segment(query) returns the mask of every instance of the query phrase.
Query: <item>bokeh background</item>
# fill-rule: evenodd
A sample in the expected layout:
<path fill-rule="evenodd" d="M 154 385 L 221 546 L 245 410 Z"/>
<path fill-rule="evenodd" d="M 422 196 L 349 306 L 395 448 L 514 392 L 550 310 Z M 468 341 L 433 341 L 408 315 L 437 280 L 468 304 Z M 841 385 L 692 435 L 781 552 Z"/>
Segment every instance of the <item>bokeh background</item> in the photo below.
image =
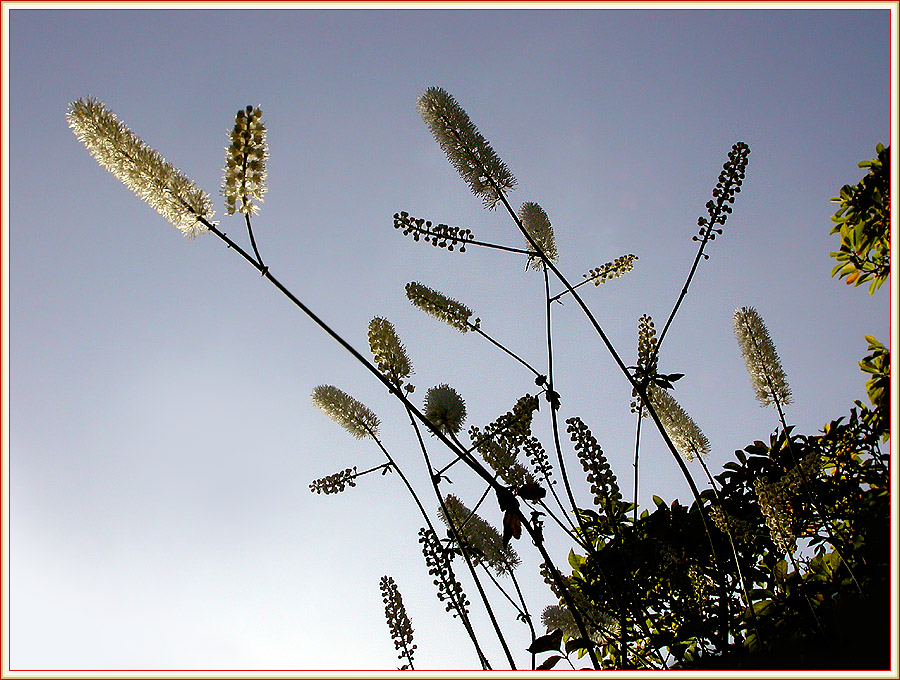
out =
<path fill-rule="evenodd" d="M 372 442 L 354 440 L 310 404 L 312 387 L 331 382 L 359 398 L 382 417 L 384 442 L 429 499 L 413 433 L 385 390 L 243 262 L 209 234 L 190 242 L 97 165 L 66 127 L 67 104 L 94 95 L 217 200 L 228 130 L 239 107 L 260 104 L 270 132 L 269 193 L 254 226 L 261 251 L 274 274 L 361 351 L 373 315 L 393 321 L 416 367 L 417 399 L 432 385 L 448 382 L 466 398 L 470 424 L 484 426 L 535 387 L 529 374 L 476 336 L 459 334 L 409 305 L 403 285 L 418 280 L 471 306 L 487 331 L 537 365 L 546 363 L 541 276 L 517 256 L 479 249 L 450 253 L 401 236 L 391 225 L 396 210 L 471 229 L 479 239 L 521 247 L 521 239 L 503 212 L 487 212 L 454 172 L 415 111 L 416 97 L 433 84 L 453 93 L 519 180 L 511 202 L 540 202 L 554 225 L 562 269 L 572 279 L 627 252 L 640 257 L 628 276 L 582 292 L 627 363 L 634 363 L 638 317 L 649 312 L 660 325 L 673 305 L 696 251 L 691 239 L 728 151 L 740 139 L 752 147 L 746 182 L 722 235 L 711 246 L 664 346 L 660 370 L 685 373 L 674 394 L 710 438 L 714 473 L 739 449 L 774 432 L 777 415 L 756 404 L 730 326 L 735 308 L 755 305 L 769 325 L 796 397 L 787 415 L 800 432 L 813 433 L 864 396 L 864 333 L 890 342 L 889 287 L 874 295 L 832 279 L 831 197 L 864 175 L 855 165 L 891 141 L 890 11 L 642 10 L 83 10 L 11 9 L 9 15 L 10 514 L 9 521 L 10 666 L 15 669 L 391 669 L 399 665 L 385 625 L 377 581 L 385 573 L 395 577 L 416 630 L 417 669 L 476 669 L 477 659 L 462 629 L 437 600 L 415 536 L 421 520 L 395 475 L 363 477 L 355 489 L 330 497 L 310 493 L 309 481 L 356 464 L 361 469 L 383 462 Z M 554 307 L 556 376 L 564 418 L 578 414 L 592 427 L 630 498 L 634 425 L 627 383 L 572 303 Z M 639 497 L 645 508 L 653 495 L 689 502 L 689 491 L 659 437 L 644 429 Z M 554 599 L 537 575 L 535 549 L 521 540 L 522 578 L 535 616 Z M 528 631 L 499 598 L 497 605 L 523 664 Z M 484 489 L 455 467 L 451 490 L 472 505 Z M 479 613 L 486 651 L 499 668 L 503 656 Z M 245 243 L 241 219 L 222 217 L 221 228 Z M 571 546 L 556 536 L 551 546 L 562 565 Z M 570 454 L 579 500 L 591 503 Z M 549 446 L 546 407 L 536 428 Z M 488 502 L 482 515 L 498 524 L 500 511 Z"/>

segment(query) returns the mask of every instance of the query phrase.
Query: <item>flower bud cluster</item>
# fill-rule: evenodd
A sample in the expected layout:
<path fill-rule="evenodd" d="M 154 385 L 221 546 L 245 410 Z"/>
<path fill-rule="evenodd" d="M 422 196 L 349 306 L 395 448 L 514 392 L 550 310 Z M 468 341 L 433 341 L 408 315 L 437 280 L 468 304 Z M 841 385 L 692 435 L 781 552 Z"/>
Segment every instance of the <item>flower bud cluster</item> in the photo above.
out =
<path fill-rule="evenodd" d="M 438 590 L 437 594 L 439 601 L 446 602 L 446 611 L 451 612 L 454 617 L 458 615 L 465 619 L 468 615 L 468 610 L 470 603 L 454 573 L 450 561 L 452 553 L 443 546 L 434 531 L 422 527 L 419 531 L 419 542 L 422 546 L 423 553 L 430 575 L 435 577 L 433 581 Z"/>
<path fill-rule="evenodd" d="M 396 386 L 400 387 L 413 371 L 408 355 L 393 326 L 387 319 L 376 317 L 369 322 L 368 337 L 371 351 L 378 369 L 384 375 Z"/>
<path fill-rule="evenodd" d="M 395 647 L 400 653 L 398 658 L 406 658 L 410 664 L 402 666 L 400 670 L 411 670 L 414 652 L 417 647 L 413 642 L 413 629 L 399 590 L 393 578 L 385 575 L 381 579 L 379 585 L 385 607 L 385 616 Z"/>
<path fill-rule="evenodd" d="M 513 409 L 486 426 L 483 432 L 477 427 L 473 426 L 469 429 L 469 437 L 474 446 L 485 461 L 509 487 L 517 487 L 536 482 L 533 474 L 518 462 L 518 454 L 531 436 L 531 425 L 534 411 L 538 409 L 539 403 L 537 396 L 525 395 L 518 400 Z"/>
<path fill-rule="evenodd" d="M 356 470 L 355 466 L 314 481 L 309 486 L 310 490 L 319 493 L 323 493 L 327 495 L 340 493 L 345 490 L 348 486 L 352 487 L 356 486 L 355 479 L 357 477 Z"/>
<path fill-rule="evenodd" d="M 584 422 L 578 416 L 566 420 L 567 428 L 591 490 L 594 495 L 594 505 L 600 506 L 609 521 L 614 523 L 621 513 L 622 498 L 616 477 L 601 447 Z"/>
<path fill-rule="evenodd" d="M 483 200 L 485 207 L 492 210 L 501 200 L 501 196 L 515 187 L 516 179 L 481 134 L 466 113 L 449 93 L 439 87 L 431 87 L 420 97 L 417 106 L 420 114 L 451 163 L 471 189 L 474 194 Z"/>
<path fill-rule="evenodd" d="M 258 107 L 249 106 L 237 112 L 234 126 L 230 134 L 230 144 L 226 149 L 226 164 L 224 172 L 223 191 L 226 203 L 226 211 L 229 215 L 239 212 L 246 214 L 256 214 L 259 209 L 258 203 L 262 202 L 267 189 L 267 176 L 266 163 L 268 156 L 266 137 L 266 128 L 261 119 L 261 111 Z"/>
<path fill-rule="evenodd" d="M 649 386 L 657 372 L 658 362 L 656 331 L 651 317 L 645 314 L 640 317 L 638 327 L 637 363 L 635 374 L 635 379 Z M 641 399 L 637 390 L 633 388 L 632 393 L 634 399 L 631 403 L 631 412 L 636 413 L 641 409 Z M 644 418 L 648 415 L 645 411 L 642 411 Z"/>
<path fill-rule="evenodd" d="M 771 539 L 777 548 L 783 552 L 791 551 L 797 538 L 792 528 L 792 516 L 790 506 L 787 500 L 786 487 L 783 483 L 769 483 L 766 476 L 756 477 L 753 483 L 753 487 L 766 524 L 769 529 Z"/>
<path fill-rule="evenodd" d="M 471 241 L 475 238 L 470 230 L 444 224 L 433 225 L 432 221 L 413 217 L 405 212 L 394 213 L 393 225 L 395 229 L 401 229 L 404 236 L 412 234 L 414 241 L 419 241 L 421 237 L 425 242 L 429 242 L 435 247 L 445 248 L 452 252 L 458 244 L 460 252 L 466 252 L 466 243 Z"/>
<path fill-rule="evenodd" d="M 521 560 L 512 546 L 504 543 L 499 532 L 476 513 L 472 512 L 453 494 L 446 496 L 444 503 L 446 515 L 443 508 L 439 509 L 440 518 L 449 527 L 455 529 L 463 543 L 463 547 L 469 554 L 475 564 L 483 562 L 495 570 L 498 575 L 509 574 L 520 564 Z"/>
<path fill-rule="evenodd" d="M 537 203 L 527 202 L 520 207 L 518 215 L 526 231 L 549 261 L 556 263 L 558 259 L 558 255 L 554 232 L 546 212 Z M 526 267 L 539 269 L 544 260 L 538 255 L 530 255 Z"/>
<path fill-rule="evenodd" d="M 481 320 L 477 318 L 473 324 L 468 321 L 473 312 L 465 305 L 419 283 L 412 282 L 407 284 L 405 288 L 408 299 L 418 308 L 464 333 L 468 331 L 471 327 L 478 328 Z"/>
<path fill-rule="evenodd" d="M 633 269 L 634 263 L 639 257 L 632 254 L 626 254 L 591 270 L 582 276 L 588 281 L 593 281 L 596 287 L 608 281 L 622 276 Z"/>
<path fill-rule="evenodd" d="M 466 408 L 463 399 L 454 389 L 445 384 L 441 384 L 428 390 L 426 394 L 425 407 L 425 417 L 442 432 L 455 435 L 460 431 L 466 416 Z"/>
<path fill-rule="evenodd" d="M 313 390 L 312 397 L 313 403 L 322 411 L 345 429 L 353 436 L 359 439 L 368 436 L 375 437 L 380 423 L 378 417 L 367 407 L 335 386 L 329 385 L 320 385 Z"/>
<path fill-rule="evenodd" d="M 139 197 L 145 201 L 186 236 L 193 237 L 208 230 L 201 220 L 211 222 L 214 215 L 211 198 L 157 152 L 140 139 L 101 102 L 88 97 L 71 102 L 67 112 L 67 120 L 70 128 L 99 164 L 110 172 Z"/>
<path fill-rule="evenodd" d="M 706 205 L 708 216 L 698 218 L 699 233 L 692 239 L 696 241 L 705 239 L 714 240 L 717 234 L 722 234 L 721 228 L 716 228 L 716 224 L 724 225 L 728 216 L 732 211 L 731 204 L 735 202 L 735 197 L 741 190 L 750 151 L 749 146 L 743 142 L 737 142 L 732 148 L 728 155 L 728 159 L 719 175 L 716 186 L 713 190 L 712 195 L 715 200 L 710 200 Z"/>

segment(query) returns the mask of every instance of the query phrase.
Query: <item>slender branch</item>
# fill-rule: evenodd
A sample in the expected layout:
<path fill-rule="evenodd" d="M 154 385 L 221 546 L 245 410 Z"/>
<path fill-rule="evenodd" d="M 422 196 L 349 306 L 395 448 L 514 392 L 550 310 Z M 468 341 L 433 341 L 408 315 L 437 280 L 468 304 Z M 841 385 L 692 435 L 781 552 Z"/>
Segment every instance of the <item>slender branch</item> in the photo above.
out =
<path fill-rule="evenodd" d="M 523 359 L 510 350 L 487 334 L 479 327 L 466 321 L 466 326 L 471 330 L 476 332 L 524 366 L 536 376 L 540 376 L 539 372 Z"/>

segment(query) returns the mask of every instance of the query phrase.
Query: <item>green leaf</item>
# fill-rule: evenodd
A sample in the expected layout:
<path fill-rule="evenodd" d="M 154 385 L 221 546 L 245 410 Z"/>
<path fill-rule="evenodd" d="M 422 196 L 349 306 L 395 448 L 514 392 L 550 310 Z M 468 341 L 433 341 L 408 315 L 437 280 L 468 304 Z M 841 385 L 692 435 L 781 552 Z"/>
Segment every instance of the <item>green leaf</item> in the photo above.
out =
<path fill-rule="evenodd" d="M 555 655 L 550 657 L 545 660 L 538 666 L 537 666 L 536 670 L 549 670 L 553 668 L 563 657 L 559 655 Z"/>
<path fill-rule="evenodd" d="M 537 638 L 536 638 L 527 649 L 528 653 L 536 654 L 549 651 L 560 651 L 560 647 L 563 635 L 562 631 L 558 629 Z"/>

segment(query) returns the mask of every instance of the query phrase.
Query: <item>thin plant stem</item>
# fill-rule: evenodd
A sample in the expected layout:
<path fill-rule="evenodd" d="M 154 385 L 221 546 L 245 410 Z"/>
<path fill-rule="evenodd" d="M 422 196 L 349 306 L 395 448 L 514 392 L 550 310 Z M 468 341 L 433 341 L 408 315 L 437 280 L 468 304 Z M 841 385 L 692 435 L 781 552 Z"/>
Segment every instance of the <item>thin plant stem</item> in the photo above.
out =
<path fill-rule="evenodd" d="M 643 417 L 643 403 L 638 408 L 635 442 L 634 462 L 633 466 L 634 470 L 633 515 L 633 522 L 637 522 L 638 502 L 638 484 L 639 476 L 638 472 L 641 425 Z"/>
<path fill-rule="evenodd" d="M 261 266 L 243 249 L 207 219 L 198 215 L 198 220 L 211 232 L 242 257 L 308 317 L 360 363 L 402 403 L 412 415 L 435 435 L 451 451 L 462 458 L 463 451 L 426 418 L 424 414 L 389 380 L 367 359 L 271 274 L 268 269 Z M 580 614 L 565 589 L 565 583 L 544 545 L 543 539 L 524 515 L 513 497 L 510 510 L 520 521 L 540 553 L 554 581 L 561 590 L 581 635 L 587 640 L 587 632 Z M 498 495 L 511 496 L 508 490 L 491 477 L 485 468 L 472 459 L 463 458 L 464 462 L 476 473 L 492 485 Z M 599 671 L 600 665 L 592 646 L 587 649 L 593 666 Z"/>
<path fill-rule="evenodd" d="M 365 427 L 369 434 L 374 440 L 387 459 L 389 464 L 395 469 L 412 497 L 427 525 L 434 535 L 438 535 L 432 523 L 413 486 L 374 432 L 370 428 Z M 467 615 L 461 606 L 457 610 L 463 623 L 480 659 L 485 666 L 490 670 L 490 665 L 479 644 L 476 635 Z"/>
<path fill-rule="evenodd" d="M 524 366 L 536 376 L 540 376 L 540 373 L 527 362 L 516 354 L 497 341 L 486 333 L 479 327 L 466 321 L 466 326 L 471 330 L 475 331 L 494 345 L 510 356 Z"/>
<path fill-rule="evenodd" d="M 437 480 L 429 474 L 432 486 L 442 511 L 447 520 L 448 528 L 453 536 L 468 567 L 492 624 L 512 670 L 516 670 L 516 666 L 508 645 L 485 592 L 460 532 L 461 528 L 456 527 L 447 508 Z M 408 416 L 415 431 L 428 471 L 432 470 L 431 464 L 427 449 L 419 427 L 412 413 L 408 411 Z"/>

